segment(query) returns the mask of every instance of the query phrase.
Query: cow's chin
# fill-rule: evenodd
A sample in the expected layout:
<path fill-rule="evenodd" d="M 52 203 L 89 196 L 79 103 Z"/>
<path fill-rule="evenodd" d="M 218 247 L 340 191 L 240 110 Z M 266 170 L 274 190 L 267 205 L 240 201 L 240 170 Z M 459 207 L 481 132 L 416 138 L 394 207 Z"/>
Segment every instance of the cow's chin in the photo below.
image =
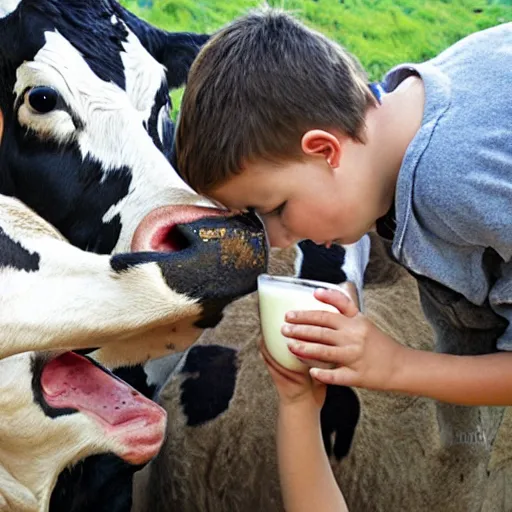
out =
<path fill-rule="evenodd" d="M 186 205 L 177 205 L 175 206 L 166 206 L 155 209 L 146 216 L 139 225 L 134 234 L 131 246 L 131 250 L 135 252 L 144 252 L 148 251 L 172 253 L 181 251 L 190 247 L 190 240 L 186 238 L 179 227 L 201 219 L 217 217 L 230 217 L 227 211 L 214 208 Z"/>
<path fill-rule="evenodd" d="M 84 357 L 72 352 L 66 352 L 50 360 L 42 370 L 40 380 L 42 396 L 49 407 L 56 412 L 67 412 L 79 411 L 96 423 L 117 448 L 116 454 L 129 463 L 136 465 L 146 463 L 157 454 L 163 442 L 166 424 L 166 414 L 163 409 L 108 371 Z"/>

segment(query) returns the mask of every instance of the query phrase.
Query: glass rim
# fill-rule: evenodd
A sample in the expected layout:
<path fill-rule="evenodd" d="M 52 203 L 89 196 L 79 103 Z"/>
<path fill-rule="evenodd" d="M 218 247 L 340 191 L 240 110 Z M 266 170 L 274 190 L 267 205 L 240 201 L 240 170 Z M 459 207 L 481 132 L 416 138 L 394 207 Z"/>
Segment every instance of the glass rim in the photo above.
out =
<path fill-rule="evenodd" d="M 307 288 L 311 288 L 318 289 L 316 288 L 333 289 L 342 291 L 340 284 L 337 284 L 321 281 L 301 278 L 292 276 L 274 275 L 265 273 L 259 275 L 257 279 L 258 283 L 258 288 L 260 288 L 260 281 L 266 281 L 273 282 L 277 284 L 281 283 L 298 287 Z"/>

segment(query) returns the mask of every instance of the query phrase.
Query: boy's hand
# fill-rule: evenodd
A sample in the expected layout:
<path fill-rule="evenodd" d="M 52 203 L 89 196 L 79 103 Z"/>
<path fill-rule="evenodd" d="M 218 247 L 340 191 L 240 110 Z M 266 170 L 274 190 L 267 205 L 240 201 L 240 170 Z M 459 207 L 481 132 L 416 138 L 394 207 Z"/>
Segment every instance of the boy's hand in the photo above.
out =
<path fill-rule="evenodd" d="M 302 403 L 307 403 L 320 409 L 324 404 L 326 392 L 326 387 L 323 383 L 316 381 L 306 372 L 297 372 L 289 370 L 283 367 L 276 362 L 269 353 L 262 339 L 260 342 L 260 350 L 276 388 L 280 399 L 281 406 Z"/>
<path fill-rule="evenodd" d="M 300 359 L 311 359 L 333 364 L 335 369 L 311 368 L 310 372 L 314 379 L 326 384 L 353 386 L 381 390 L 390 389 L 393 378 L 401 367 L 401 358 L 406 349 L 381 331 L 367 318 L 359 312 L 353 301 L 344 294 L 335 290 L 320 289 L 315 291 L 315 298 L 337 308 L 341 314 L 323 311 L 295 311 L 287 313 L 285 320 L 289 322 L 282 327 L 282 334 L 289 338 L 289 350 Z"/>

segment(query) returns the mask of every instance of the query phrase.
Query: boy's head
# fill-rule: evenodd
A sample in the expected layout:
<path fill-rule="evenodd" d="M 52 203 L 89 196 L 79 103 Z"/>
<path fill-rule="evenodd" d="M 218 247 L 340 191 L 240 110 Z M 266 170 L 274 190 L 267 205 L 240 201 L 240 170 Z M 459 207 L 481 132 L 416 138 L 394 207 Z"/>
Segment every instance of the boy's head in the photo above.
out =
<path fill-rule="evenodd" d="M 338 168 L 344 142 L 354 144 L 363 143 L 366 111 L 377 103 L 367 84 L 366 77 L 358 62 L 338 45 L 279 10 L 265 9 L 253 12 L 233 22 L 214 35 L 201 51 L 191 69 L 182 103 L 176 138 L 177 162 L 182 177 L 199 193 L 205 194 L 234 209 L 255 208 L 265 222 L 273 245 L 286 245 L 300 238 L 311 238 L 319 242 L 328 242 L 337 237 L 332 230 L 324 232 L 318 228 L 312 234 L 303 221 L 298 220 L 301 226 L 299 230 L 294 226 L 285 229 L 285 208 L 291 209 L 293 197 L 288 197 L 294 187 L 309 193 L 309 200 L 304 202 L 306 194 L 302 193 L 301 203 L 304 213 L 315 211 L 315 202 L 330 208 L 330 218 L 316 218 L 318 222 L 334 222 L 337 215 L 335 199 L 325 193 L 334 191 L 331 171 Z M 277 218 L 283 229 L 278 234 Z"/>

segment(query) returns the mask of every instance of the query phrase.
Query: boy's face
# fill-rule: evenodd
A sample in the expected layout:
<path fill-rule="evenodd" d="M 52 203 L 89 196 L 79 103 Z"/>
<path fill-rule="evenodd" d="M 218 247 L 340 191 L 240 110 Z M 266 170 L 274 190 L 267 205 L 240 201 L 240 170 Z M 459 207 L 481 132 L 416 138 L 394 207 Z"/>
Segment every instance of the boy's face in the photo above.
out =
<path fill-rule="evenodd" d="M 368 174 L 362 171 L 355 173 L 345 171 L 341 168 L 333 168 L 322 155 L 308 156 L 303 161 L 292 161 L 282 164 L 275 164 L 263 161 L 246 165 L 243 172 L 213 190 L 209 196 L 230 209 L 239 210 L 254 208 L 264 223 L 272 247 L 286 247 L 302 239 L 310 239 L 319 244 L 329 244 L 334 241 L 345 244 L 354 243 L 372 228 L 378 216 L 376 212 L 375 184 L 368 179 Z"/>

